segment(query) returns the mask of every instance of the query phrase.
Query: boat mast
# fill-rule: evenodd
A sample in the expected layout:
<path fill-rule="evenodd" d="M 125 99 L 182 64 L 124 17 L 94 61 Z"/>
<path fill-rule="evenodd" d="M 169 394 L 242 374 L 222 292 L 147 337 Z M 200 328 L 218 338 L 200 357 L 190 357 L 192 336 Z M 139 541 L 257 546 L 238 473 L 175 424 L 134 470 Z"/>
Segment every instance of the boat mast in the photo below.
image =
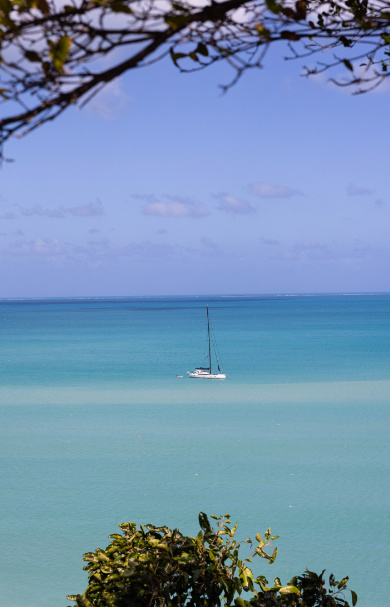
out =
<path fill-rule="evenodd" d="M 209 317 L 208 306 L 206 305 L 207 316 L 208 330 L 208 347 L 209 365 L 209 369 L 211 375 L 211 353 L 210 334 L 210 326 Z"/>

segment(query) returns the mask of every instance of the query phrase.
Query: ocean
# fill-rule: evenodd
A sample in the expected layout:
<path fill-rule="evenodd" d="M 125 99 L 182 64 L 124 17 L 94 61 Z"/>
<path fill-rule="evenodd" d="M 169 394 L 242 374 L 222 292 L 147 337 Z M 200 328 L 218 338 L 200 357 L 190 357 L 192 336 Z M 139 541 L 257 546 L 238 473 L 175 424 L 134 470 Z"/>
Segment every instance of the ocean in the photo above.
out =
<path fill-rule="evenodd" d="M 198 513 L 229 514 L 238 525 L 237 538 L 246 539 L 271 527 L 279 552 L 274 565 L 253 562 L 254 571 L 285 582 L 306 569 L 350 577 L 349 586 L 357 592 L 359 607 L 388 606 L 390 474 L 389 406 L 390 402 L 390 294 L 306 295 L 302 296 L 149 297 L 24 300 L 0 300 L 0 459 L 1 463 L 0 584 L 1 604 L 8 607 L 67 607 L 66 595 L 82 592 L 88 583 L 81 559 L 84 553 L 109 544 L 108 534 L 118 532 L 117 524 L 128 521 L 175 527 L 188 534 L 198 533 Z M 207 363 L 207 304 L 227 380 L 198 380 L 188 378 L 187 372 Z"/>

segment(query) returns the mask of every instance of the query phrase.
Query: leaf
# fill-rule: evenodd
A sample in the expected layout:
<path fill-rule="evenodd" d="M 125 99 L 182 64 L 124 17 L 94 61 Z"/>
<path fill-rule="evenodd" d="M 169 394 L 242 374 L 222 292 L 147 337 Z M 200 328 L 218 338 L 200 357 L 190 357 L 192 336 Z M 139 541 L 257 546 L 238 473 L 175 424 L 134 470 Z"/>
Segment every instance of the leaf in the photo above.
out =
<path fill-rule="evenodd" d="M 169 52 L 172 60 L 176 67 L 180 67 L 177 62 L 179 61 L 177 60 L 184 58 L 188 56 L 186 53 L 175 53 L 171 47 Z"/>
<path fill-rule="evenodd" d="M 50 15 L 50 8 L 48 3 L 47 0 L 36 0 L 36 5 L 38 9 L 42 14 L 46 16 Z"/>
<path fill-rule="evenodd" d="M 278 550 L 275 546 L 275 548 L 273 552 L 269 561 L 269 564 L 271 564 L 275 561 L 277 554 Z"/>
<path fill-rule="evenodd" d="M 195 572 L 193 574 L 193 582 L 196 584 L 202 574 L 202 571 L 198 569 L 199 570 L 195 570 Z"/>
<path fill-rule="evenodd" d="M 211 528 L 210 523 L 206 514 L 202 512 L 200 512 L 199 517 L 199 523 L 202 530 L 203 528 L 203 531 L 210 532 L 211 532 Z"/>
<path fill-rule="evenodd" d="M 112 2 L 110 2 L 110 8 L 113 12 L 129 14 L 133 14 L 133 12 L 129 6 L 119 0 L 115 0 Z"/>
<path fill-rule="evenodd" d="M 184 26 L 188 21 L 188 17 L 184 15 L 167 15 L 164 19 L 166 23 L 171 29 L 176 30 Z"/>
<path fill-rule="evenodd" d="M 8 0 L 0 0 L 0 24 L 2 24 L 6 26 L 7 27 L 13 27 L 14 25 L 14 21 L 10 18 L 10 14 L 13 7 L 11 2 Z"/>
<path fill-rule="evenodd" d="M 274 0 L 266 0 L 266 3 L 269 10 L 275 14 L 278 14 L 281 10 L 282 8 L 280 4 L 279 4 Z"/>
<path fill-rule="evenodd" d="M 280 38 L 283 39 L 293 41 L 299 41 L 300 39 L 300 35 L 295 32 L 287 30 L 284 30 L 280 32 Z"/>
<path fill-rule="evenodd" d="M 24 54 L 27 60 L 31 62 L 40 62 L 41 60 L 41 59 L 40 55 L 36 52 L 31 50 L 27 50 Z"/>
<path fill-rule="evenodd" d="M 239 576 L 242 582 L 244 589 L 248 586 L 248 580 L 246 568 L 243 568 L 240 573 L 240 576 Z"/>
<path fill-rule="evenodd" d="M 199 42 L 195 51 L 195 52 L 207 57 L 209 54 L 207 46 L 203 43 Z"/>
<path fill-rule="evenodd" d="M 348 59 L 344 59 L 342 60 L 344 64 L 347 68 L 349 70 L 353 72 L 353 66 L 349 60 Z"/>
<path fill-rule="evenodd" d="M 59 39 L 57 43 L 49 42 L 51 49 L 49 54 L 53 61 L 54 68 L 57 72 L 61 72 L 63 68 L 65 62 L 68 55 L 71 44 L 71 40 L 68 36 L 64 36 Z"/>
<path fill-rule="evenodd" d="M 346 47 L 350 47 L 352 45 L 352 41 L 347 38 L 343 35 L 339 37 L 339 41 Z"/>
<path fill-rule="evenodd" d="M 176 10 L 184 13 L 188 13 L 190 12 L 189 9 L 182 5 L 177 2 L 172 2 L 172 8 Z"/>
<path fill-rule="evenodd" d="M 258 33 L 260 37 L 267 38 L 267 39 L 270 38 L 271 33 L 270 30 L 261 24 L 257 24 L 256 23 L 255 28 Z"/>
<path fill-rule="evenodd" d="M 269 589 L 267 580 L 263 577 L 265 576 L 260 576 L 256 581 L 260 586 L 263 592 L 267 592 Z"/>
<path fill-rule="evenodd" d="M 307 8 L 305 0 L 298 0 L 295 5 L 296 11 L 296 17 L 295 17 L 297 20 L 301 20 L 306 18 Z"/>
<path fill-rule="evenodd" d="M 295 586 L 291 585 L 287 585 L 278 589 L 281 594 L 288 594 L 293 593 L 299 595 L 300 595 L 300 593 L 299 589 Z"/>
<path fill-rule="evenodd" d="M 296 17 L 294 10 L 290 7 L 284 7 L 283 9 L 282 7 L 282 12 L 287 18 L 292 19 Z"/>
<path fill-rule="evenodd" d="M 351 590 L 352 600 L 352 605 L 355 606 L 357 602 L 357 596 L 356 592 L 355 592 Z"/>

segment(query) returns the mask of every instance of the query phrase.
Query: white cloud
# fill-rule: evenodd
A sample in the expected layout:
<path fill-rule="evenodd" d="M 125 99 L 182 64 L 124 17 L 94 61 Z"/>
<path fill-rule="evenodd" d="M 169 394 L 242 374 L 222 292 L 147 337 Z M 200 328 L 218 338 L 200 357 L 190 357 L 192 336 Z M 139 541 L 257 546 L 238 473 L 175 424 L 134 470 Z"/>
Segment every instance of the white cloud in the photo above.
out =
<path fill-rule="evenodd" d="M 7 246 L 2 249 L 2 253 L 11 256 L 46 256 L 50 257 L 62 254 L 63 252 L 60 242 L 56 239 L 41 239 L 39 238 L 32 241 L 20 241 Z"/>
<path fill-rule="evenodd" d="M 250 186 L 253 192 L 262 198 L 288 198 L 302 194 L 297 190 L 295 190 L 289 186 L 280 184 L 276 185 L 264 181 L 255 183 Z"/>
<path fill-rule="evenodd" d="M 347 191 L 348 195 L 353 196 L 357 196 L 373 194 L 374 190 L 363 187 L 360 187 L 350 183 L 347 188 Z"/>
<path fill-rule="evenodd" d="M 186 217 L 199 218 L 208 216 L 211 213 L 204 206 L 196 201 L 189 200 L 178 197 L 170 197 L 172 201 L 166 202 L 155 200 L 151 200 L 145 204 L 143 211 L 144 214 L 150 216 L 156 216 L 170 218 L 182 218 Z"/>
<path fill-rule="evenodd" d="M 20 208 L 22 216 L 45 216 L 51 218 L 63 218 L 67 215 L 82 217 L 87 217 L 104 215 L 104 209 L 102 203 L 98 201 L 93 202 L 72 207 L 43 208 L 41 205 L 37 204 L 32 207 L 24 207 L 20 205 L 14 205 Z"/>
<path fill-rule="evenodd" d="M 173 245 L 154 243 L 150 241 L 132 242 L 125 245 L 117 245 L 106 239 L 101 239 L 92 241 L 80 246 L 69 246 L 68 257 L 77 260 L 92 263 L 98 262 L 102 263 L 126 257 L 135 262 L 142 261 L 159 262 L 167 258 L 169 258 L 177 252 Z"/>
<path fill-rule="evenodd" d="M 104 215 L 104 209 L 102 204 L 98 199 L 97 201 L 82 205 L 77 206 L 70 208 L 63 209 L 66 213 L 74 216 L 83 217 L 87 217 Z"/>
<path fill-rule="evenodd" d="M 283 250 L 281 258 L 287 261 L 297 262 L 303 265 L 309 264 L 324 263 L 338 264 L 341 263 L 345 265 L 354 264 L 360 264 L 363 259 L 382 256 L 384 251 L 377 247 L 367 246 L 356 241 L 353 246 L 340 246 L 333 241 L 330 243 L 313 242 L 309 240 L 304 240 L 295 243 L 289 248 Z"/>
<path fill-rule="evenodd" d="M 311 261 L 315 260 L 316 261 L 328 259 L 334 257 L 334 253 L 329 250 L 328 246 L 321 243 L 312 242 L 309 240 L 304 240 L 294 244 L 290 249 L 285 249 L 282 254 L 283 258 L 289 260 L 293 260 L 303 262 Z"/>
<path fill-rule="evenodd" d="M 23 216 L 45 216 L 53 218 L 64 218 L 64 210 L 60 208 L 48 209 L 50 208 L 43 208 L 41 205 L 37 204 L 35 206 L 27 208 L 20 205 L 17 205 L 20 209 Z"/>
<path fill-rule="evenodd" d="M 254 208 L 246 201 L 242 199 L 237 198 L 230 194 L 222 193 L 214 196 L 220 200 L 220 204 L 217 208 L 222 211 L 235 214 L 251 214 L 256 212 L 255 208 Z"/>

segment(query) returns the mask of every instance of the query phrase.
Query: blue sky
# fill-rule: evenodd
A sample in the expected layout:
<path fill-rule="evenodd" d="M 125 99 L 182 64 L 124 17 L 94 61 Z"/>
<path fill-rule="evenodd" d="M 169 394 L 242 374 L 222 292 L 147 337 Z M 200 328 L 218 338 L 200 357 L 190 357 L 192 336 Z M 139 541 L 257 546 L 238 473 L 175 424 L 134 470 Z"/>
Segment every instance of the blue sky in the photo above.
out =
<path fill-rule="evenodd" d="M 71 108 L 60 118 L 24 138 L 8 144 L 4 153 L 15 161 L 4 164 L 0 172 L 0 297 L 209 294 L 390 291 L 389 87 L 358 97 L 327 83 L 326 77 L 310 80 L 301 77 L 300 61 L 285 61 L 274 53 L 262 71 L 253 70 L 224 96 L 217 85 L 229 81 L 228 67 L 217 65 L 202 73 L 181 75 L 169 61 L 129 73 L 81 110 Z"/>

